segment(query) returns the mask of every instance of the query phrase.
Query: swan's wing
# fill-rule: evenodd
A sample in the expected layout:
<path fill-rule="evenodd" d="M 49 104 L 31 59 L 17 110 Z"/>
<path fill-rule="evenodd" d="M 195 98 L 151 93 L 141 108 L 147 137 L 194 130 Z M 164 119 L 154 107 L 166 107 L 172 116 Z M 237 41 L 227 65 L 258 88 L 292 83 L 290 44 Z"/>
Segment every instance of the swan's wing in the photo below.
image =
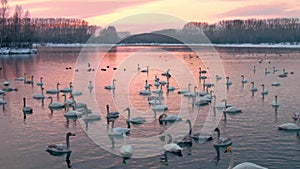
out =
<path fill-rule="evenodd" d="M 174 143 L 169 143 L 171 144 L 167 144 L 164 146 L 164 150 L 166 151 L 173 152 L 178 152 L 183 150 L 180 146 Z"/>
<path fill-rule="evenodd" d="M 268 169 L 265 167 L 263 167 L 253 163 L 249 162 L 245 162 L 240 164 L 239 164 L 234 167 L 233 169 Z"/>
<path fill-rule="evenodd" d="M 124 157 L 131 157 L 133 153 L 133 151 L 132 146 L 128 145 L 123 145 L 120 149 L 120 154 Z"/>

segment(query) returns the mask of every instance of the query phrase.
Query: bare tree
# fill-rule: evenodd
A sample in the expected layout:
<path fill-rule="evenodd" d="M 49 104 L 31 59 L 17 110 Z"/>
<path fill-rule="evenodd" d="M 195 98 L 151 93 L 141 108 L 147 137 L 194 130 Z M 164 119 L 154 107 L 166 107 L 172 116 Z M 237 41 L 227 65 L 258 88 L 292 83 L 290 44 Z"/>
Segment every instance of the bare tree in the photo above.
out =
<path fill-rule="evenodd" d="M 6 37 L 8 35 L 4 32 L 6 32 L 6 21 L 8 17 L 9 13 L 9 7 L 8 0 L 1 0 L 0 16 L 1 17 L 0 20 L 0 27 L 1 25 L 0 30 L 1 28 L 0 35 L 0 46 L 5 46 L 3 45 L 3 41 Z"/>

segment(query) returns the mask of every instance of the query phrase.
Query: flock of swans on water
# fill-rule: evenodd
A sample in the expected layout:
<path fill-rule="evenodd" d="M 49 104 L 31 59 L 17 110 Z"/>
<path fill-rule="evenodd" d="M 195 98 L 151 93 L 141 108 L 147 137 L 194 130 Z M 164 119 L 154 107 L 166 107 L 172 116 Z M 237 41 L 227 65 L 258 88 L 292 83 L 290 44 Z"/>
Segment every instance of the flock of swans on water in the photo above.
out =
<path fill-rule="evenodd" d="M 76 102 L 75 97 L 82 95 L 82 92 L 73 90 L 72 82 L 70 82 L 68 87 L 59 89 L 60 83 L 56 83 L 56 88 L 47 90 L 45 96 L 44 89 L 43 77 L 41 77 L 39 82 L 35 84 L 41 87 L 41 93 L 32 95 L 33 99 L 41 100 L 44 105 L 44 99 L 50 99 L 48 106 L 51 111 L 65 109 L 64 116 L 67 120 L 81 118 L 87 122 L 101 120 L 101 116 L 97 114 L 93 114 L 91 110 L 88 109 L 86 104 Z M 187 84 L 187 88 L 178 90 L 177 93 L 186 97 L 192 98 L 192 104 L 196 106 L 205 106 L 211 104 L 215 108 L 222 109 L 225 119 L 227 114 L 242 113 L 242 109 L 229 104 L 225 98 L 221 103 L 216 103 L 216 95 L 214 95 L 213 90 L 208 90 L 215 85 L 205 80 L 209 77 L 204 75 L 208 72 L 199 68 L 199 80 L 202 81 L 203 91 L 197 91 L 198 87 L 191 88 L 192 84 Z M 111 137 L 123 136 L 123 145 L 120 149 L 120 155 L 125 159 L 131 158 L 133 154 L 133 147 L 127 144 L 126 139 L 130 133 L 130 124 L 142 124 L 146 122 L 145 117 L 131 117 L 131 113 L 130 108 L 126 108 L 128 115 L 126 122 L 128 128 L 114 127 L 115 121 L 119 116 L 120 112 L 111 112 L 108 105 L 106 105 L 107 114 L 106 115 L 107 124 L 111 124 L 111 129 L 108 134 Z M 148 97 L 148 101 L 151 107 L 154 112 L 159 111 L 163 112 L 168 110 L 168 106 L 163 103 L 162 95 L 164 88 L 167 92 L 176 90 L 174 86 L 170 86 L 169 79 L 171 78 L 170 69 L 160 75 L 166 77 L 167 81 L 163 81 L 156 75 L 154 80 L 154 84 L 149 84 L 147 80 L 145 82 L 144 90 L 140 90 L 139 94 Z M 189 130 L 186 135 L 173 138 L 168 132 L 163 132 L 159 138 L 164 142 L 163 149 L 165 153 L 174 153 L 180 155 L 184 145 L 191 145 L 194 141 L 198 142 L 213 141 L 213 136 L 205 136 L 198 132 L 192 132 L 192 125 L 190 119 L 184 119 L 189 126 Z M 233 158 L 231 145 L 233 144 L 229 137 L 220 137 L 220 129 L 216 128 L 217 137 L 214 146 L 226 148 L 225 152 L 231 154 L 231 160 L 228 168 L 240 169 L 243 168 L 266 168 L 250 162 L 245 162 L 233 167 Z M 69 138 L 76 134 L 68 132 L 66 135 L 66 144 L 53 144 L 46 146 L 46 150 L 53 155 L 71 154 Z M 300 127 L 296 124 L 300 121 L 300 113 L 294 113 L 292 117 L 296 123 L 288 123 L 277 126 L 279 130 L 285 130 L 296 131 L 299 138 Z M 182 117 L 178 115 L 162 113 L 158 118 L 160 124 L 171 123 L 178 121 L 183 121 Z M 12 91 L 18 91 L 18 89 L 10 87 L 10 84 L 7 80 L 3 82 L 4 88 L 0 92 L 2 99 L 0 99 L 0 105 L 2 105 L 4 111 L 6 102 L 5 99 L 6 93 Z M 26 96 L 23 99 L 23 110 L 24 120 L 26 120 L 26 116 L 33 113 L 33 109 L 26 105 Z M 35 85 L 34 79 L 33 75 L 29 81 L 26 77 L 26 73 L 24 73 L 24 77 L 16 78 L 15 81 L 22 81 L 24 84 Z M 282 73 L 277 75 L 278 69 L 273 66 L 273 74 L 283 79 L 288 76 L 288 72 L 286 72 L 284 68 Z M 108 90 L 116 90 L 116 79 L 112 79 L 112 84 L 103 87 Z M 64 102 L 54 102 L 52 95 L 60 95 L 64 97 Z M 263 98 L 268 94 L 268 90 L 266 89 L 264 84 L 261 84 L 262 88 L 261 94 Z M 253 94 L 259 90 L 252 81 L 250 90 Z M 276 109 L 280 106 L 276 96 L 271 106 Z M 242 85 L 249 83 L 244 74 L 240 76 Z M 148 65 L 146 69 L 141 69 L 138 64 L 138 71 L 142 73 L 148 73 L 150 70 Z M 225 84 L 228 88 L 233 84 L 229 77 L 226 77 Z M 87 87 L 91 92 L 94 88 L 92 81 L 89 81 Z M 280 82 L 274 82 L 270 85 L 276 87 L 280 86 Z M 217 74 L 214 80 L 218 81 L 223 78 Z M 265 75 L 271 74 L 269 70 L 265 68 Z M 254 65 L 253 72 L 256 73 L 256 68 Z M 69 101 L 67 95 L 70 94 Z M 154 85 L 156 88 L 151 90 Z M 91 69 L 89 63 L 88 68 Z M 158 94 L 154 96 L 151 94 Z"/>

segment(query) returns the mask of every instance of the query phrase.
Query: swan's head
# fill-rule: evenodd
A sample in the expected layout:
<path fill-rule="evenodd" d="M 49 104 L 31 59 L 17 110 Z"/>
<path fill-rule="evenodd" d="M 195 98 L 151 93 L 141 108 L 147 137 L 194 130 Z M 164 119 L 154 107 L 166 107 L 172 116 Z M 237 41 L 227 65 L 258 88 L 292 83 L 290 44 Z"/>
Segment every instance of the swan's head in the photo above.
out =
<path fill-rule="evenodd" d="M 77 135 L 70 132 L 68 132 L 67 135 L 67 137 L 74 136 L 75 136 Z"/>
<path fill-rule="evenodd" d="M 261 84 L 261 86 L 266 86 L 263 84 Z"/>
<path fill-rule="evenodd" d="M 244 77 L 244 75 L 241 75 L 241 77 Z"/>
<path fill-rule="evenodd" d="M 251 82 L 251 84 L 254 84 L 254 82 Z"/>
<path fill-rule="evenodd" d="M 58 85 L 60 85 L 59 81 L 57 84 Z"/>
<path fill-rule="evenodd" d="M 116 79 L 113 79 L 113 81 L 116 81 Z"/>
<path fill-rule="evenodd" d="M 229 79 L 228 75 L 226 78 L 227 79 Z"/>
<path fill-rule="evenodd" d="M 188 119 L 187 118 L 186 123 L 190 123 L 192 122 Z"/>
<path fill-rule="evenodd" d="M 52 99 L 52 96 L 49 96 L 46 98 L 51 99 Z"/>
<path fill-rule="evenodd" d="M 214 132 L 220 132 L 220 129 L 219 128 L 215 128 Z"/>
<path fill-rule="evenodd" d="M 232 151 L 231 148 L 232 147 L 227 147 L 224 153 L 227 153 Z"/>
<path fill-rule="evenodd" d="M 123 110 L 124 111 L 130 111 L 130 108 L 128 107 Z"/>

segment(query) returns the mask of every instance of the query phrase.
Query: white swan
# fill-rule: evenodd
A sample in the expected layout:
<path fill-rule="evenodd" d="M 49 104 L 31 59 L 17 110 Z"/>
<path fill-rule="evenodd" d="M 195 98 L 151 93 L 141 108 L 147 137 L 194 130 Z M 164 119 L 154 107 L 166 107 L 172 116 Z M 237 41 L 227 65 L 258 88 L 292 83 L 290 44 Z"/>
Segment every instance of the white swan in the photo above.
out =
<path fill-rule="evenodd" d="M 213 102 L 213 106 L 216 108 L 225 108 L 232 107 L 232 105 L 227 103 L 227 99 L 222 100 L 221 102 L 217 104 L 216 101 L 216 95 L 213 95 L 214 101 Z"/>
<path fill-rule="evenodd" d="M 278 126 L 278 129 L 281 130 L 297 131 L 300 131 L 300 127 L 298 125 L 300 118 L 298 118 L 295 125 L 295 123 L 286 123 Z"/>
<path fill-rule="evenodd" d="M 188 89 L 183 89 L 178 91 L 178 94 L 183 94 L 187 93 L 191 91 L 190 88 L 190 86 L 193 84 L 189 83 L 188 84 Z"/>
<path fill-rule="evenodd" d="M 72 87 L 72 82 L 69 83 L 69 88 L 64 88 L 60 90 L 60 92 L 65 93 L 71 93 L 72 91 L 73 85 Z"/>
<path fill-rule="evenodd" d="M 105 89 L 109 90 L 113 90 L 117 87 L 115 87 L 115 83 L 116 79 L 113 79 L 112 81 L 112 85 L 108 85 L 104 87 Z"/>
<path fill-rule="evenodd" d="M 139 94 L 144 95 L 151 95 L 151 86 L 152 86 L 150 83 L 148 89 L 142 90 L 139 92 Z M 146 87 L 145 86 L 145 88 L 146 88 Z"/>
<path fill-rule="evenodd" d="M 273 101 L 272 106 L 272 107 L 277 108 L 281 105 L 279 104 L 277 95 L 275 95 L 275 101 Z"/>
<path fill-rule="evenodd" d="M 228 107 L 227 104 L 227 99 L 224 99 L 225 106 L 223 112 L 224 113 L 242 113 L 242 110 L 240 108 L 232 106 Z"/>
<path fill-rule="evenodd" d="M 161 104 L 157 104 L 157 103 L 155 100 L 153 105 L 151 105 L 151 109 L 154 111 L 164 111 L 168 110 L 168 106 L 166 105 Z M 157 98 L 153 99 L 156 100 L 157 100 Z"/>
<path fill-rule="evenodd" d="M 44 89 L 42 86 L 41 90 L 41 94 L 37 94 L 33 95 L 33 98 L 38 100 L 45 99 L 44 93 Z"/>
<path fill-rule="evenodd" d="M 199 79 L 203 79 L 203 80 L 207 79 L 207 76 L 203 76 L 201 75 L 207 73 L 207 71 L 205 70 L 201 70 L 201 67 L 199 67 Z"/>
<path fill-rule="evenodd" d="M 183 149 L 177 144 L 173 143 L 172 137 L 169 133 L 165 133 L 165 146 L 164 144 L 163 148 L 165 152 L 176 153 L 181 153 L 181 152 Z M 169 141 L 170 143 L 167 142 L 167 136 L 169 137 Z"/>
<path fill-rule="evenodd" d="M 200 98 L 196 100 L 196 97 L 192 97 L 192 104 L 198 106 L 204 106 L 210 104 L 208 103 L 210 102 L 205 99 L 201 99 L 201 96 Z"/>
<path fill-rule="evenodd" d="M 244 84 L 248 82 L 249 81 L 245 79 L 244 75 L 241 75 L 242 78 L 241 83 Z"/>
<path fill-rule="evenodd" d="M 149 85 L 148 80 L 145 80 L 145 90 L 148 90 L 150 87 L 150 83 Z"/>
<path fill-rule="evenodd" d="M 56 86 L 58 88 L 54 89 L 51 89 L 46 91 L 47 94 L 56 94 L 60 92 L 59 87 L 60 83 L 57 83 Z"/>
<path fill-rule="evenodd" d="M 231 156 L 229 165 L 228 169 L 268 169 L 265 167 L 263 167 L 253 163 L 249 162 L 244 162 L 239 164 L 234 167 L 233 168 L 234 164 L 233 154 L 231 148 L 232 147 L 227 147 L 225 151 L 225 153 L 228 153 L 229 152 Z"/>
<path fill-rule="evenodd" d="M 91 114 L 84 114 L 82 120 L 86 122 L 96 121 L 101 120 L 101 116 L 100 115 L 89 113 Z"/>
<path fill-rule="evenodd" d="M 260 85 L 262 86 L 262 90 L 261 94 L 263 95 L 267 95 L 268 94 L 268 90 L 266 88 L 265 90 L 265 85 L 264 84 Z"/>
<path fill-rule="evenodd" d="M 213 87 L 215 85 L 213 83 L 207 82 L 206 81 L 204 78 L 203 82 L 203 86 L 206 87 Z"/>
<path fill-rule="evenodd" d="M 257 88 L 254 84 L 254 82 L 251 82 L 252 86 L 251 86 L 250 90 L 253 92 L 257 91 Z"/>
<path fill-rule="evenodd" d="M 169 71 L 170 73 L 170 69 L 169 69 L 165 72 L 161 73 L 162 76 L 170 76 Z"/>
<path fill-rule="evenodd" d="M 126 135 L 130 133 L 130 123 L 127 122 L 127 128 L 124 128 L 120 127 L 114 128 L 114 122 L 116 122 L 112 119 L 108 122 L 112 122 L 112 124 L 109 134 L 109 136 L 123 136 L 123 134 L 127 134 Z"/>
<path fill-rule="evenodd" d="M 109 105 L 106 105 L 107 114 L 106 117 L 108 119 L 114 119 L 118 118 L 120 113 L 118 112 L 110 112 Z"/>
<path fill-rule="evenodd" d="M 213 131 L 217 132 L 217 139 L 215 143 L 214 142 L 214 146 L 219 147 L 226 147 L 231 145 L 232 143 L 231 139 L 226 137 L 220 137 L 220 132 L 219 128 L 217 128 Z"/>
<path fill-rule="evenodd" d="M 274 65 L 273 68 L 273 73 L 277 72 L 278 70 Z"/>
<path fill-rule="evenodd" d="M 130 108 L 125 108 L 127 109 L 123 110 L 128 112 L 128 116 L 126 121 L 133 124 L 142 124 L 146 122 L 146 121 L 144 117 L 131 117 L 130 115 L 131 111 L 130 113 Z"/>
<path fill-rule="evenodd" d="M 83 113 L 79 111 L 72 109 L 74 110 L 69 110 L 69 106 L 68 105 L 65 114 L 64 112 L 64 117 L 68 119 L 71 118 L 77 118 L 82 116 L 83 114 Z"/>
<path fill-rule="evenodd" d="M 164 113 L 160 115 L 158 120 L 160 120 L 158 121 L 162 124 L 164 122 L 171 122 L 182 121 L 182 117 L 177 115 L 173 115 L 173 114 L 168 115 Z"/>
<path fill-rule="evenodd" d="M 33 86 L 34 83 L 33 78 L 34 80 L 34 76 L 31 76 L 31 80 L 26 80 L 25 79 L 24 84 L 32 84 Z"/>
<path fill-rule="evenodd" d="M 2 99 L 0 99 L 0 105 L 2 105 L 3 111 L 5 110 L 5 106 L 7 102 L 6 101 L 4 97 L 6 95 L 5 92 L 2 96 Z"/>
<path fill-rule="evenodd" d="M 66 145 L 62 144 L 53 144 L 49 145 L 46 147 L 46 151 L 50 153 L 52 155 L 62 155 L 68 153 L 70 153 L 71 152 L 70 147 L 69 137 L 71 136 L 75 136 L 75 134 L 68 132 L 66 135 Z"/>
<path fill-rule="evenodd" d="M 200 143 L 204 143 L 204 142 L 213 140 L 212 136 L 209 136 L 203 135 L 199 132 L 195 133 L 192 132 L 192 127 L 191 122 L 188 118 L 186 121 L 187 124 L 188 122 L 189 128 L 189 137 L 193 139 L 194 140 L 198 141 Z"/>
<path fill-rule="evenodd" d="M 37 82 L 36 85 L 41 86 L 45 85 L 44 84 L 42 80 L 43 80 L 43 77 L 40 77 L 40 82 Z"/>
<path fill-rule="evenodd" d="M 265 70 L 265 75 L 270 74 L 270 72 L 266 67 Z"/>
<path fill-rule="evenodd" d="M 163 87 L 162 89 L 163 84 L 162 83 L 158 83 L 160 84 L 160 89 L 156 89 L 152 91 L 152 93 L 159 94 L 163 93 Z"/>
<path fill-rule="evenodd" d="M 124 158 L 128 159 L 132 157 L 133 153 L 133 149 L 131 145 L 127 145 L 127 142 L 126 137 L 127 137 L 125 133 L 123 133 L 123 145 L 120 149 L 120 155 Z"/>
<path fill-rule="evenodd" d="M 147 66 L 146 69 L 142 69 L 140 72 L 146 73 L 149 72 L 149 66 Z"/>
<path fill-rule="evenodd" d="M 280 86 L 280 83 L 278 82 L 274 82 L 270 85 L 275 86 Z"/>
<path fill-rule="evenodd" d="M 183 94 L 184 96 L 191 97 L 195 97 L 197 95 L 197 91 L 198 87 L 196 86 L 195 85 L 194 90 L 192 93 L 191 91 Z"/>
<path fill-rule="evenodd" d="M 25 81 L 26 79 L 26 72 L 25 74 L 24 72 L 23 77 L 21 77 L 15 78 L 15 81 Z"/>
<path fill-rule="evenodd" d="M 88 89 L 91 91 L 94 87 L 92 83 L 92 81 L 89 81 Z"/>
<path fill-rule="evenodd" d="M 66 106 L 62 103 L 58 102 L 53 102 L 53 100 L 52 96 L 48 96 L 48 99 L 50 99 L 50 102 L 48 106 L 50 109 L 62 109 Z"/>
<path fill-rule="evenodd" d="M 67 106 L 72 106 L 70 105 L 74 104 L 74 99 L 70 100 L 67 100 L 66 95 L 67 94 L 62 94 L 62 95 L 64 98 L 64 105 Z M 70 97 L 73 98 L 73 96 Z"/>
<path fill-rule="evenodd" d="M 33 109 L 31 107 L 27 106 L 26 105 L 26 99 L 27 98 L 23 97 L 23 109 L 22 109 L 24 116 L 25 114 L 29 114 L 33 113 Z"/>
<path fill-rule="evenodd" d="M 288 72 L 284 71 L 286 70 L 284 68 L 282 74 L 280 74 L 277 76 L 283 78 L 287 77 Z"/>
<path fill-rule="evenodd" d="M 232 85 L 232 83 L 230 79 L 228 78 L 230 77 L 226 77 L 226 83 L 224 83 L 228 86 Z"/>

